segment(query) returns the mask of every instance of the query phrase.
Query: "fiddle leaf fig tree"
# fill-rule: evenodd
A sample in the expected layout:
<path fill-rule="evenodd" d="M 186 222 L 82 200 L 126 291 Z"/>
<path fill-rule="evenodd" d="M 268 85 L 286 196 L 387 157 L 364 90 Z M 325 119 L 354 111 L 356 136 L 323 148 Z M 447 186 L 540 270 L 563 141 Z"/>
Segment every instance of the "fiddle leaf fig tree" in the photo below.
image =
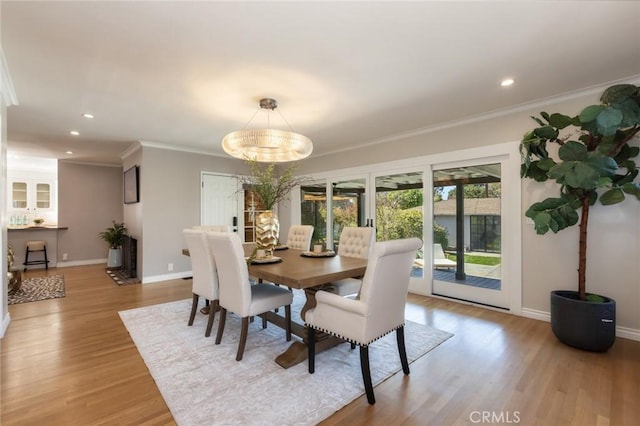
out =
<path fill-rule="evenodd" d="M 579 223 L 578 295 L 581 300 L 602 301 L 602 297 L 586 294 L 585 281 L 589 208 L 599 202 L 603 206 L 621 203 L 627 195 L 640 200 L 640 184 L 635 181 L 639 172 L 635 159 L 640 152 L 640 148 L 636 144 L 629 144 L 640 131 L 640 88 L 632 84 L 622 84 L 609 87 L 602 94 L 600 104 L 587 106 L 577 115 L 573 117 L 557 113 L 549 114 L 541 111 L 540 117 L 532 117 L 539 126 L 525 134 L 519 147 L 522 159 L 521 177 L 543 182 L 550 179 L 559 184 L 559 196 L 547 198 L 530 206 L 525 215 L 532 219 L 537 233 L 545 234 L 550 230 L 555 233 Z M 552 155 L 549 150 L 550 143 L 558 146 L 557 153 Z"/>

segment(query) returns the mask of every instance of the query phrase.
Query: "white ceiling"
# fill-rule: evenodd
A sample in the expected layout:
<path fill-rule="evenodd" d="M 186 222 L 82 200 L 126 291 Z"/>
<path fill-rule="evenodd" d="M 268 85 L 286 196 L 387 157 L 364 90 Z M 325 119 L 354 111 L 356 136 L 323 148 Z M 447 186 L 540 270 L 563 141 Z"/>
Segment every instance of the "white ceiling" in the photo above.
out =
<path fill-rule="evenodd" d="M 120 155 L 137 140 L 224 156 L 219 143 L 225 134 L 245 126 L 263 97 L 277 98 L 281 112 L 294 130 L 313 139 L 315 156 L 373 142 L 447 122 L 640 75 L 640 1 L 385 2 L 124 2 L 15 2 L 3 0 L 0 7 L 2 44 L 19 104 L 8 109 L 8 151 L 90 162 L 121 164 Z M 512 87 L 501 88 L 499 82 L 508 76 L 516 80 Z M 85 111 L 96 115 L 91 121 L 81 117 Z M 69 130 L 79 130 L 80 136 L 70 136 Z"/>

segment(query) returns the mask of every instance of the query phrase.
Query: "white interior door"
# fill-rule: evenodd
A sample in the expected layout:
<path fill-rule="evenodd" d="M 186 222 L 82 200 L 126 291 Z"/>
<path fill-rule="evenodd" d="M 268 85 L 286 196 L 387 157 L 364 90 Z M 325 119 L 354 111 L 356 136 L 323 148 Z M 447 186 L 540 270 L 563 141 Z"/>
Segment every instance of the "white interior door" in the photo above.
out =
<path fill-rule="evenodd" d="M 237 232 L 239 212 L 238 181 L 235 176 L 219 175 L 207 173 L 203 173 L 201 186 L 202 190 L 201 195 L 201 225 L 227 225 L 232 226 L 234 232 Z"/>

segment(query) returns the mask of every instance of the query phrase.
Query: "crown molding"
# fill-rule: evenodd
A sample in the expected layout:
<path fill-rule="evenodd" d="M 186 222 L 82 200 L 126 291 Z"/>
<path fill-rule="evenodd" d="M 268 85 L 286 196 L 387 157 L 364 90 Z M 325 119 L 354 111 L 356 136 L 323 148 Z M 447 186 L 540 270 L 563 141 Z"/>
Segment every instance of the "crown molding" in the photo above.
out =
<path fill-rule="evenodd" d="M 205 150 L 191 147 L 179 146 L 171 144 L 160 143 L 149 141 L 144 141 L 140 140 L 139 142 L 141 146 L 167 150 L 178 151 L 197 154 L 212 156 L 222 158 L 231 158 L 226 155 L 222 155 Z"/>
<path fill-rule="evenodd" d="M 640 84 L 640 74 L 636 74 L 622 79 L 610 81 L 554 96 L 535 100 L 487 112 L 429 126 L 366 142 L 355 146 L 351 146 L 314 156 L 316 158 L 334 154 L 368 147 L 385 143 L 397 141 L 408 138 L 436 132 L 505 116 L 525 111 L 531 109 L 543 107 L 553 104 L 569 101 L 578 98 L 598 94 L 608 87 L 615 84 Z"/>
<path fill-rule="evenodd" d="M 140 141 L 135 141 L 137 142 L 132 143 L 126 150 L 121 153 L 120 158 L 121 160 L 125 160 L 128 157 L 142 148 L 142 143 L 141 145 Z"/>

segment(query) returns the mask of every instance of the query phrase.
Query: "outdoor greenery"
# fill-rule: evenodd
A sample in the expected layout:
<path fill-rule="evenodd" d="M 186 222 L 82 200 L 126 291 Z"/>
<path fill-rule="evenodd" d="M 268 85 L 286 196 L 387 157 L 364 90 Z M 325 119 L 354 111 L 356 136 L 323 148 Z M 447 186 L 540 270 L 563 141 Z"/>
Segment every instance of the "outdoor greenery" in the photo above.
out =
<path fill-rule="evenodd" d="M 464 259 L 465 263 L 491 266 L 500 265 L 502 260 L 500 256 L 489 256 L 475 255 L 465 254 Z M 451 260 L 456 261 L 457 255 L 444 252 L 446 257 Z"/>
<path fill-rule="evenodd" d="M 421 207 L 423 203 L 422 191 L 418 189 L 412 189 L 408 190 L 376 192 L 376 240 L 381 241 L 413 237 L 422 238 L 423 234 L 423 216 Z"/>
<path fill-rule="evenodd" d="M 112 222 L 112 226 L 107 228 L 103 231 L 99 233 L 100 238 L 102 238 L 108 244 L 110 249 L 118 249 L 122 245 L 123 239 L 127 232 L 127 228 L 126 228 L 124 223 L 118 223 L 114 220 Z"/>
<path fill-rule="evenodd" d="M 587 106 L 577 115 L 572 117 L 558 113 L 541 112 L 539 117 L 532 117 L 539 126 L 525 134 L 520 145 L 522 159 L 521 176 L 542 182 L 553 179 L 559 186 L 559 196 L 545 199 L 530 206 L 525 215 L 532 219 L 537 233 L 544 234 L 550 230 L 555 233 L 579 223 L 578 293 L 581 300 L 601 301 L 602 297 L 586 294 L 586 274 L 587 235 L 589 210 L 598 201 L 605 206 L 620 203 L 625 199 L 625 194 L 640 200 L 640 184 L 634 182 L 639 172 L 634 158 L 640 153 L 640 148 L 629 143 L 640 131 L 640 87 L 630 84 L 621 84 L 606 88 L 600 99 L 600 104 Z M 554 150 L 550 150 L 550 145 L 554 145 Z"/>
<path fill-rule="evenodd" d="M 464 185 L 463 190 L 463 195 L 465 199 L 474 198 L 501 198 L 501 182 L 491 182 L 493 183 L 481 184 L 468 184 Z M 448 192 L 448 198 L 451 199 L 456 198 L 456 189 L 454 188 Z"/>
<path fill-rule="evenodd" d="M 434 235 L 433 236 L 434 243 L 439 243 L 444 250 L 449 247 L 449 239 L 448 230 L 444 227 L 440 225 L 434 220 L 433 231 Z"/>

